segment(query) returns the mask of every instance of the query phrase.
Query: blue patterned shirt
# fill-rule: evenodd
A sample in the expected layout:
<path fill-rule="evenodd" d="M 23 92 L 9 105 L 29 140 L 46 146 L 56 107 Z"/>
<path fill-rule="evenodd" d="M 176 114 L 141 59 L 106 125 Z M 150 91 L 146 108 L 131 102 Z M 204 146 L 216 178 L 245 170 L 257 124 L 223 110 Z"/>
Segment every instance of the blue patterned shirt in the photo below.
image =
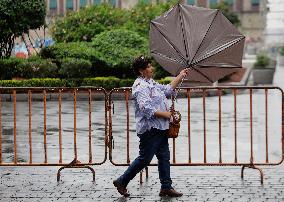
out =
<path fill-rule="evenodd" d="M 155 128 L 160 130 L 164 130 L 169 129 L 169 120 L 164 118 L 159 118 L 153 115 L 157 111 L 169 111 L 169 107 L 167 102 L 167 97 L 176 93 L 170 84 L 164 85 L 160 84 L 152 79 L 146 79 L 139 76 L 135 81 L 132 87 L 132 95 L 134 100 L 134 104 L 136 124 L 136 130 L 138 134 L 142 134 L 151 128 Z"/>

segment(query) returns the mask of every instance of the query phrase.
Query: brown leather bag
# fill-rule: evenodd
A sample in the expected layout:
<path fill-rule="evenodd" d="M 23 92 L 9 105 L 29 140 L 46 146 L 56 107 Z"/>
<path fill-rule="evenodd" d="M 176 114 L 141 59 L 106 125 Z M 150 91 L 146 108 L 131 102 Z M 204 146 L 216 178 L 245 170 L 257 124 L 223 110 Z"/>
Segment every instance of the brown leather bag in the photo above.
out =
<path fill-rule="evenodd" d="M 169 127 L 168 138 L 177 138 L 179 133 L 180 126 L 181 116 L 180 112 L 175 110 L 174 107 L 174 101 L 172 98 L 172 105 L 170 111 L 171 111 L 173 120 L 169 123 Z"/>
<path fill-rule="evenodd" d="M 179 123 L 170 122 L 169 127 L 168 138 L 177 138 L 178 136 L 180 127 L 180 123 L 178 122 Z"/>

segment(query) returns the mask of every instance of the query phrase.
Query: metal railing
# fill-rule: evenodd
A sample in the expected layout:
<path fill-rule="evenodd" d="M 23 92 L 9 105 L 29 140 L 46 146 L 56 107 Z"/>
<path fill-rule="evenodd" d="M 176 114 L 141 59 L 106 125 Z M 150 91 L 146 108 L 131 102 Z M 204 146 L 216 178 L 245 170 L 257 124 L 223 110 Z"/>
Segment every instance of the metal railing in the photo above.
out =
<path fill-rule="evenodd" d="M 131 88 L 124 88 L 112 89 L 108 94 L 103 88 L 85 87 L 78 88 L 0 88 L 0 166 L 62 166 L 57 172 L 57 180 L 60 180 L 60 171 L 65 168 L 86 168 L 91 170 L 93 174 L 93 180 L 95 180 L 95 171 L 91 166 L 104 164 L 107 159 L 107 154 L 109 150 L 109 161 L 116 166 L 127 166 L 138 152 L 134 116 L 131 99 Z M 259 170 L 261 177 L 261 183 L 263 183 L 263 174 L 261 169 L 255 166 L 270 166 L 282 164 L 284 157 L 284 125 L 283 116 L 284 98 L 282 89 L 273 86 L 269 87 L 220 87 L 201 87 L 181 88 L 181 94 L 185 97 L 179 100 L 175 106 L 182 114 L 182 118 L 180 134 L 177 139 L 172 139 L 171 150 L 171 166 L 242 166 L 241 177 L 245 167 Z M 262 100 L 255 100 L 255 91 L 263 96 L 263 112 L 255 114 L 255 105 Z M 280 116 L 281 122 L 271 124 L 269 111 L 272 107 Z M 225 139 L 228 131 L 224 131 L 223 124 L 230 122 L 233 133 L 230 139 Z M 271 148 L 279 147 L 281 152 L 277 159 L 273 161 L 270 155 Z M 255 133 L 259 126 L 255 126 L 262 115 L 264 131 L 256 137 Z M 273 124 L 281 129 L 278 139 L 269 134 Z M 222 103 L 228 93 L 230 98 L 226 105 L 231 107 L 230 117 L 225 114 L 227 109 Z M 269 94 L 272 91 L 279 94 L 279 106 L 269 100 L 274 96 Z M 265 152 L 256 152 L 255 148 L 260 138 L 264 140 L 261 147 Z M 94 127 L 100 127 L 101 137 L 96 136 Z M 226 159 L 226 148 L 230 147 L 230 160 Z M 94 161 L 94 157 L 99 153 L 102 157 L 101 161 Z M 198 130 L 194 129 L 196 124 L 191 124 L 196 120 L 200 121 Z M 98 146 L 93 138 L 100 138 L 103 142 Z M 51 140 L 50 132 L 57 134 L 56 139 Z M 18 141 L 27 140 L 26 152 L 22 147 L 26 144 Z M 212 149 L 212 137 L 218 138 Z M 13 147 L 8 149 L 9 159 L 5 151 L 8 144 Z M 240 101 L 244 98 L 244 94 L 247 99 L 242 107 Z M 244 154 L 248 156 L 249 161 L 239 157 Z M 178 153 L 182 153 L 182 161 L 178 161 Z M 83 154 L 79 155 L 78 148 L 83 148 Z M 216 134 L 210 135 L 213 129 L 217 128 Z M 119 158 L 122 162 L 116 162 L 115 155 Z M 241 131 L 244 125 L 249 131 Z M 33 118 L 42 118 L 42 123 Z M 82 121 L 87 124 L 79 128 Z M 69 142 L 68 146 L 64 148 L 64 143 Z M 26 160 L 20 157 L 25 153 Z M 41 147 L 35 147 L 35 141 Z M 212 150 L 216 157 L 212 159 Z M 149 171 L 146 167 L 146 178 Z M 142 183 L 142 172 L 139 177 Z M 118 110 L 114 109 L 118 102 Z M 215 117 L 207 117 L 213 113 Z M 71 124 L 69 116 L 73 116 Z M 199 141 L 194 140 L 198 135 Z M 64 156 L 66 149 L 69 153 Z M 51 102 L 53 108 L 48 107 Z M 100 149 L 93 149 L 97 145 Z M 151 163 L 152 167 L 158 163 Z M 115 152 L 117 147 L 120 153 Z M 55 156 L 59 159 L 54 162 Z M 67 113 L 64 107 L 66 103 Z M 249 112 L 247 116 L 242 114 Z M 182 146 L 178 145 L 182 140 Z M 246 108 L 243 112 L 241 107 Z M 198 153 L 199 159 L 194 152 Z M 261 156 L 260 160 L 255 158 Z M 224 118 L 229 119 L 224 122 Z M 115 127 L 120 127 L 118 131 Z M 37 157 L 42 154 L 42 158 Z M 86 158 L 82 162 L 82 157 Z M 119 114 L 114 113 L 117 110 Z M 64 118 L 65 114 L 68 118 Z"/>
<path fill-rule="evenodd" d="M 106 92 L 103 88 L 83 87 L 79 88 L 0 88 L 0 166 L 62 166 L 58 171 L 57 178 L 58 182 L 60 179 L 60 171 L 65 168 L 86 168 L 91 170 L 93 174 L 93 180 L 95 180 L 95 170 L 89 165 L 101 165 L 107 160 L 107 124 L 107 115 Z M 3 127 L 3 104 L 7 102 L 11 103 L 12 113 L 12 123 L 13 133 L 8 135 L 13 135 L 13 141 L 9 143 L 13 145 L 13 162 L 4 162 L 3 157 L 3 132 L 2 133 Z M 23 101 L 28 104 L 27 109 L 21 110 L 22 117 L 28 118 L 28 128 L 26 132 L 28 133 L 28 150 L 27 159 L 19 162 L 18 154 L 19 155 L 17 140 L 19 137 L 18 131 L 23 125 L 17 125 L 17 116 L 20 116 L 17 105 Z M 78 137 L 77 124 L 78 120 L 77 116 L 78 100 L 78 94 L 81 101 L 87 102 L 85 111 L 88 113 L 83 114 L 88 116 L 88 126 L 87 130 L 83 130 L 80 134 L 87 132 L 88 143 L 84 141 L 84 145 L 78 145 L 78 140 L 81 136 Z M 43 148 L 37 148 L 34 152 L 33 142 L 34 138 L 39 138 L 33 136 L 34 131 L 33 127 L 33 105 L 35 102 L 40 109 L 39 113 L 43 111 L 43 134 L 42 141 L 38 141 L 38 145 L 43 143 Z M 104 140 L 101 147 L 105 151 L 101 151 L 103 158 L 98 161 L 94 161 L 93 157 L 96 154 L 92 148 L 94 144 L 93 137 L 96 137 L 93 131 L 92 125 L 94 124 L 92 118 L 103 120 L 102 124 L 104 128 L 101 133 L 104 134 L 100 138 Z M 63 136 L 64 129 L 63 124 L 66 120 L 63 120 L 62 115 L 67 112 L 62 111 L 62 105 L 67 101 L 73 103 L 70 114 L 73 115 L 73 121 L 72 136 L 73 142 L 70 142 L 70 135 Z M 57 124 L 52 126 L 52 131 L 58 133 L 58 138 L 57 143 L 53 140 L 52 144 L 57 144 L 56 148 L 57 152 L 52 151 L 54 155 L 58 155 L 58 162 L 53 162 L 48 159 L 48 150 L 54 150 L 54 145 L 49 146 L 53 148 L 48 148 L 48 132 L 47 123 L 55 119 L 58 120 Z M 69 141 L 70 143 L 68 147 L 73 147 L 73 154 L 68 154 L 69 157 L 73 157 L 72 161 L 68 158 L 64 160 L 63 157 L 63 140 Z M 97 118 L 96 113 L 93 108 L 97 98 L 105 105 L 100 116 L 102 116 Z M 53 105 L 57 107 L 57 112 L 49 116 L 50 120 L 48 120 L 48 109 L 47 105 L 50 99 Z M 81 146 L 87 154 L 87 160 L 83 161 L 78 157 L 78 146 Z M 35 162 L 33 155 L 35 153 L 43 153 L 43 159 L 36 159 L 42 162 Z M 9 109 L 5 116 L 7 117 L 10 112 Z M 17 96 L 19 97 L 20 101 L 17 101 Z M 23 155 L 23 150 L 19 152 Z M 39 114 L 35 118 L 39 118 Z"/>
<path fill-rule="evenodd" d="M 187 124 L 187 134 L 183 135 L 183 146 L 177 148 L 176 143 L 177 139 L 172 139 L 172 151 L 171 166 L 242 166 L 241 175 L 243 179 L 243 171 L 245 167 L 251 168 L 259 170 L 261 177 L 261 183 L 263 183 L 263 173 L 261 169 L 255 166 L 267 166 L 278 165 L 282 163 L 284 158 L 283 115 L 284 117 L 283 108 L 284 99 L 282 89 L 275 87 L 263 87 L 259 86 L 243 87 L 200 87 L 182 88 L 183 93 L 188 102 L 183 102 L 181 108 L 187 108 L 187 114 L 182 114 L 183 117 L 187 117 L 187 123 L 182 122 L 181 125 Z M 113 134 L 113 116 L 111 111 L 114 107 L 114 104 L 109 105 L 109 137 L 111 145 L 109 149 L 109 158 L 112 164 L 118 166 L 126 166 L 130 164 L 130 157 L 131 153 L 130 144 L 134 144 L 135 140 L 131 141 L 131 137 L 136 134 L 134 132 L 131 136 L 129 129 L 134 127 L 135 123 L 130 124 L 129 100 L 131 97 L 131 88 L 122 88 L 118 89 L 114 89 L 110 92 L 109 99 L 109 103 L 113 103 L 113 96 L 121 95 L 125 106 L 126 116 L 126 125 L 124 129 L 126 130 L 126 135 L 119 139 L 122 145 L 126 145 L 126 153 L 123 162 L 114 160 L 114 140 L 118 138 L 118 136 L 123 134 Z M 268 113 L 269 107 L 269 98 L 268 94 L 271 90 L 280 92 L 281 100 L 278 101 L 283 104 L 276 110 L 281 112 L 281 123 L 282 131 L 280 131 L 281 135 L 277 144 L 281 149 L 281 153 L 277 162 L 270 162 L 268 148 L 273 146 L 269 144 L 272 138 L 268 135 L 269 121 Z M 264 134 L 257 134 L 264 136 L 265 141 L 263 142 L 265 150 L 265 157 L 260 161 L 254 161 L 255 155 L 254 146 L 255 142 L 254 127 L 255 121 L 253 115 L 253 91 L 257 91 L 264 94 L 264 125 L 265 127 Z M 191 108 L 192 96 L 199 97 L 202 101 L 201 109 L 202 117 L 203 129 L 203 142 L 200 141 L 198 146 L 203 148 L 203 157 L 201 161 L 197 162 L 192 159 L 192 138 L 191 125 L 192 117 Z M 234 159 L 230 161 L 223 160 L 224 152 L 223 148 L 225 144 L 223 142 L 222 121 L 222 100 L 224 92 L 232 94 L 232 102 L 231 104 L 233 108 L 232 116 L 233 122 L 233 138 L 230 139 L 230 143 L 233 147 L 233 153 Z M 215 98 L 217 98 L 218 118 L 218 142 L 215 147 L 218 151 L 218 160 L 212 160 L 208 159 L 208 142 L 207 138 L 209 137 L 207 133 L 210 129 L 208 125 L 206 106 L 207 106 L 208 94 L 214 94 Z M 249 130 L 246 140 L 249 144 L 249 161 L 240 160 L 238 157 L 242 151 L 240 148 L 241 144 L 238 140 L 238 131 L 239 127 L 238 123 L 238 103 L 240 95 L 244 95 L 248 91 L 249 103 L 247 103 L 247 108 L 249 111 L 249 117 L 245 120 L 248 120 Z M 188 158 L 187 162 L 177 162 L 176 157 L 177 151 L 183 147 L 186 140 L 187 144 L 187 154 Z M 118 157 L 121 160 L 123 153 L 120 148 Z M 146 175 L 148 175 L 148 171 L 146 168 Z M 157 163 L 153 163 L 152 165 L 157 165 Z"/>

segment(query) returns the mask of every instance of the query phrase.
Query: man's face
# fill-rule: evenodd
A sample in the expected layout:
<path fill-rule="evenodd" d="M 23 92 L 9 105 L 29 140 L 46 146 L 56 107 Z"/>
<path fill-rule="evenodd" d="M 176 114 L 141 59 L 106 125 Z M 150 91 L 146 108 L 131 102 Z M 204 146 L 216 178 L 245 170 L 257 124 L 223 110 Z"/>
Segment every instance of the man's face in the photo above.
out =
<path fill-rule="evenodd" d="M 139 72 L 143 75 L 142 76 L 148 79 L 153 78 L 154 70 L 153 66 L 150 64 L 148 64 L 147 68 L 143 70 L 142 70 Z"/>

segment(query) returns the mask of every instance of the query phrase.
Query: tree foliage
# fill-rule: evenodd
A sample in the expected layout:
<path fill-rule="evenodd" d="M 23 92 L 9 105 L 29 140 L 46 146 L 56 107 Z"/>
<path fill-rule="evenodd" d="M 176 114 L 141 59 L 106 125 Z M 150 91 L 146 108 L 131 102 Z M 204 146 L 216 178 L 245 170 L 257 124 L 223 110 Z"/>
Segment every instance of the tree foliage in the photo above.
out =
<path fill-rule="evenodd" d="M 84 8 L 77 12 L 70 12 L 67 16 L 62 18 L 58 18 L 55 23 L 51 28 L 51 32 L 54 39 L 58 42 L 69 42 L 86 41 L 90 41 L 96 35 L 104 31 L 113 29 L 120 26 L 125 23 L 128 13 L 127 11 L 122 9 L 114 8 L 108 4 L 102 4 Z"/>
<path fill-rule="evenodd" d="M 150 21 L 161 15 L 177 3 L 179 1 L 168 1 L 165 3 L 149 4 L 141 2 L 136 5 L 135 7 L 130 10 L 130 14 L 128 19 L 126 23 L 124 25 L 127 29 L 132 30 L 137 32 L 141 35 L 148 38 L 150 26 Z"/>
<path fill-rule="evenodd" d="M 0 28 L 1 32 L 0 37 L 0 42 L 1 58 L 8 57 L 11 55 L 11 52 L 14 45 L 14 39 L 19 36 L 20 36 L 24 33 L 28 33 L 29 30 L 38 28 L 44 24 L 46 11 L 45 10 L 45 0 L 0 0 Z"/>
<path fill-rule="evenodd" d="M 214 7 L 215 8 L 221 10 L 221 11 L 226 18 L 233 24 L 236 26 L 239 26 L 240 25 L 240 21 L 237 14 L 236 14 L 231 10 L 229 5 L 228 2 L 223 1 L 221 2 Z"/>
<path fill-rule="evenodd" d="M 108 4 L 103 3 L 99 5 L 96 5 L 84 8 L 77 12 L 72 12 L 68 13 L 66 17 L 58 18 L 51 28 L 50 30 L 55 41 L 60 42 L 66 42 L 89 41 L 98 34 L 102 32 L 118 28 L 125 28 L 137 32 L 144 37 L 148 37 L 149 26 L 150 20 L 151 20 L 160 15 L 167 10 L 178 1 L 173 0 L 166 3 L 150 4 L 142 3 L 138 3 L 135 7 L 130 10 L 114 8 Z"/>

